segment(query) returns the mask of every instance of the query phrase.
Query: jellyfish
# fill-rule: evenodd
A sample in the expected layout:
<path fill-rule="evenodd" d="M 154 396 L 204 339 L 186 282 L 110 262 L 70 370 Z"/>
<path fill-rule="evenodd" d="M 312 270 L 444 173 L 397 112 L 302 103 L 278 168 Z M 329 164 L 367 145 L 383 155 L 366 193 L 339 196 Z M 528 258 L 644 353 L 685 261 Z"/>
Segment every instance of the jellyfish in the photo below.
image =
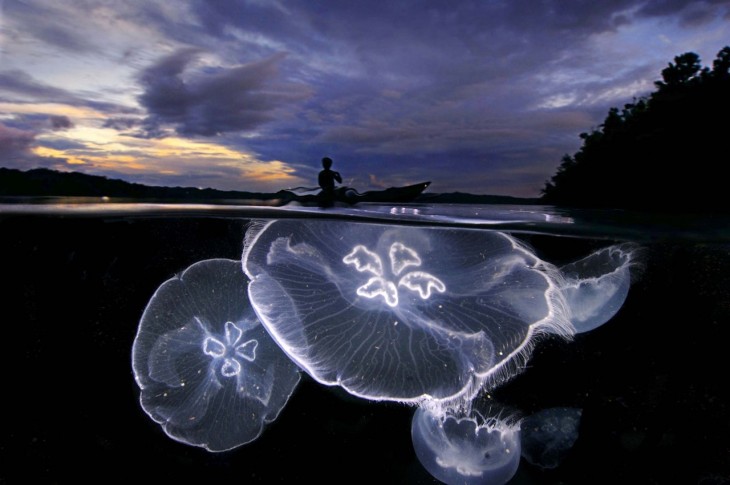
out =
<path fill-rule="evenodd" d="M 515 374 L 532 348 L 535 336 L 548 331 L 569 337 L 573 330 L 566 316 L 565 304 L 552 265 L 546 264 L 512 237 L 504 233 L 471 229 L 388 225 L 318 220 L 278 220 L 260 224 L 248 230 L 241 264 L 251 280 L 248 296 L 259 318 L 277 343 L 297 364 L 321 384 L 341 386 L 354 395 L 373 400 L 388 400 L 417 403 L 426 400 L 468 400 L 485 385 L 493 385 Z"/>
<path fill-rule="evenodd" d="M 631 269 L 636 263 L 637 246 L 627 243 L 601 249 L 582 259 L 564 266 L 560 270 L 564 279 L 560 285 L 568 305 L 571 322 L 578 333 L 589 331 L 601 326 L 612 318 L 622 306 L 627 296 L 631 282 Z"/>
<path fill-rule="evenodd" d="M 428 472 L 439 480 L 448 484 L 485 485 L 495 485 L 504 484 L 512 478 L 518 469 L 520 460 L 520 423 L 507 418 L 503 419 L 496 417 L 485 418 L 476 411 L 450 411 L 440 412 L 425 406 L 419 408 L 413 416 L 411 431 L 414 448 L 417 458 Z"/>
<path fill-rule="evenodd" d="M 557 407 L 542 410 L 522 420 L 521 424 L 522 456 L 531 464 L 547 469 L 556 468 L 568 454 L 578 437 L 578 431 L 582 410 L 577 408 Z"/>
<path fill-rule="evenodd" d="M 275 420 L 299 381 L 299 372 L 296 366 L 277 346 L 257 319 L 247 299 L 247 279 L 241 270 L 240 261 L 213 259 L 195 263 L 181 274 L 163 283 L 150 300 L 143 314 L 133 346 L 132 361 L 135 378 L 141 390 L 140 399 L 142 408 L 172 438 L 184 443 L 203 447 L 210 451 L 225 451 L 255 440 L 261 433 L 265 424 Z"/>

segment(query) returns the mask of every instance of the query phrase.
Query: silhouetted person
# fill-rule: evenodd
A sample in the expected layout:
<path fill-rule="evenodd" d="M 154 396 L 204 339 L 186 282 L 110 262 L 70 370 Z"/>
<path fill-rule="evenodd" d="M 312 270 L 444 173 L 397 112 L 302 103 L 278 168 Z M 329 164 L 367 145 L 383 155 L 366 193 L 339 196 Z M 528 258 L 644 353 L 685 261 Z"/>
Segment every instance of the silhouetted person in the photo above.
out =
<path fill-rule="evenodd" d="M 337 172 L 330 169 L 332 165 L 332 159 L 328 157 L 324 157 L 322 160 L 323 170 L 319 172 L 318 181 L 322 190 L 319 195 L 320 199 L 320 204 L 323 206 L 329 206 L 334 203 L 335 187 L 335 182 L 342 183 L 341 175 Z"/>
<path fill-rule="evenodd" d="M 337 172 L 330 169 L 333 163 L 331 158 L 327 157 L 322 159 L 323 170 L 319 174 L 318 181 L 323 192 L 330 194 L 335 191 L 335 181 L 341 184 L 342 180 L 341 175 Z"/>

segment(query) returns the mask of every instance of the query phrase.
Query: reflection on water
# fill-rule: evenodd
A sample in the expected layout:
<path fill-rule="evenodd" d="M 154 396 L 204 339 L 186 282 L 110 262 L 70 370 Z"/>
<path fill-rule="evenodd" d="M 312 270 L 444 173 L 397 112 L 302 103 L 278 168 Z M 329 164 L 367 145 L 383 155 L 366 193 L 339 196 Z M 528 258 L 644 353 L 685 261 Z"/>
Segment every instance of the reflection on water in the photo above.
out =
<path fill-rule="evenodd" d="M 724 332 L 730 318 L 730 225 L 725 217 L 656 216 L 605 211 L 567 211 L 535 206 L 396 206 L 356 205 L 355 210 L 197 205 L 87 203 L 65 200 L 63 204 L 13 204 L 0 206 L 0 224 L 5 292 L 6 389 L 17 389 L 6 402 L 11 419 L 0 441 L 0 451 L 37 464 L 30 470 L 5 459 L 0 482 L 20 472 L 45 482 L 64 482 L 87 475 L 78 458 L 113 470 L 120 478 L 139 478 L 138 466 L 148 468 L 148 477 L 219 479 L 234 476 L 248 483 L 310 479 L 333 481 L 356 474 L 366 482 L 435 483 L 419 464 L 409 434 L 413 409 L 396 403 L 372 403 L 320 385 L 306 375 L 278 418 L 257 440 L 231 452 L 213 455 L 172 441 L 139 410 L 139 393 L 130 370 L 130 350 L 142 312 L 157 287 L 195 262 L 213 258 L 239 259 L 247 223 L 254 218 L 328 218 L 443 226 L 471 227 L 509 231 L 542 258 L 561 267 L 614 242 L 639 242 L 644 248 L 644 272 L 633 282 L 625 304 L 607 324 L 568 343 L 549 337 L 540 342 L 523 374 L 481 398 L 481 406 L 503 409 L 506 415 L 529 416 L 549 407 L 582 409 L 577 439 L 557 468 L 548 471 L 522 460 L 514 483 L 719 483 L 730 478 L 726 439 L 729 432 Z"/>
<path fill-rule="evenodd" d="M 479 227 L 510 232 L 631 241 L 638 242 L 685 239 L 700 242 L 730 242 L 730 215 L 686 213 L 646 213 L 621 210 L 568 209 L 544 205 L 409 204 L 391 205 L 372 203 L 362 203 L 352 206 L 346 205 L 324 208 L 304 206 L 294 203 L 281 207 L 273 206 L 274 201 L 213 200 L 203 203 L 136 202 L 131 199 L 87 197 L 2 197 L 0 201 L 0 215 L 36 215 L 110 217 L 210 217 L 246 219 L 253 218 L 277 219 L 296 218 L 321 218 L 452 226 Z"/>

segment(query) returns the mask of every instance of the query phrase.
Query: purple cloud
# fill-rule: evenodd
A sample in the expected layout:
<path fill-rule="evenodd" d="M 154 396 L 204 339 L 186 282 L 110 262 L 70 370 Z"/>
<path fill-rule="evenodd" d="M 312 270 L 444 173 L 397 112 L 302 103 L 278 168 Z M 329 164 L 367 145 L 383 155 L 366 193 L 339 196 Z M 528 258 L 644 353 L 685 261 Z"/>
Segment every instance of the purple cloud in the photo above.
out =
<path fill-rule="evenodd" d="M 47 44 L 66 51 L 75 53 L 84 52 L 90 52 L 96 50 L 98 44 L 90 42 L 82 35 L 83 29 L 78 28 L 79 19 L 75 16 L 73 11 L 68 11 L 62 4 L 56 5 L 51 4 L 35 5 L 31 2 L 10 1 L 3 5 L 5 15 L 14 19 L 23 26 L 22 35 L 29 35 Z"/>
<path fill-rule="evenodd" d="M 725 0 L 707 0 L 703 1 L 689 0 L 653 0 L 645 2 L 641 5 L 637 12 L 637 16 L 642 17 L 673 17 L 677 18 L 680 24 L 686 27 L 698 27 L 712 21 L 723 17 L 727 18 L 730 13 L 730 4 Z"/>
<path fill-rule="evenodd" d="M 58 115 L 51 115 L 49 118 L 50 123 L 53 130 L 65 130 L 74 127 L 73 123 L 68 116 Z"/>
<path fill-rule="evenodd" d="M 134 118 L 116 117 L 112 117 L 106 119 L 103 124 L 103 128 L 110 128 L 114 129 L 118 131 L 122 131 L 131 129 L 140 124 L 140 120 Z"/>
<path fill-rule="evenodd" d="M 127 107 L 119 104 L 96 100 L 95 95 L 87 93 L 78 93 L 40 81 L 26 72 L 19 70 L 0 71 L 0 101 L 31 103 L 54 103 L 89 107 L 102 112 L 113 113 L 130 113 L 137 112 L 136 108 Z M 8 93 L 3 96 L 3 92 Z"/>
<path fill-rule="evenodd" d="M 228 132 L 252 130 L 267 122 L 275 120 L 279 109 L 308 96 L 308 90 L 301 84 L 286 84 L 277 81 L 277 66 L 284 56 L 279 54 L 260 61 L 231 68 L 217 68 L 186 75 L 186 69 L 201 53 L 194 49 L 184 49 L 164 58 L 146 69 L 139 78 L 145 92 L 138 98 L 149 114 L 144 123 L 146 134 L 159 137 L 162 126 L 171 125 L 178 134 L 189 135 L 213 136 Z"/>
<path fill-rule="evenodd" d="M 16 101 L 18 97 L 23 100 L 58 102 L 64 102 L 72 104 L 82 100 L 75 96 L 68 91 L 45 83 L 40 82 L 25 72 L 18 70 L 0 71 L 0 91 L 5 91 L 13 94 Z"/>
<path fill-rule="evenodd" d="M 28 131 L 10 127 L 0 123 L 0 159 L 5 161 L 27 156 L 29 150 L 35 139 L 35 133 Z"/>
<path fill-rule="evenodd" d="M 36 144 L 36 139 L 37 133 L 33 131 L 17 128 L 0 123 L 0 161 L 2 161 L 2 166 L 9 168 L 26 169 L 41 167 L 54 168 L 58 168 L 66 164 L 66 159 L 40 156 L 33 153 L 32 149 Z"/>

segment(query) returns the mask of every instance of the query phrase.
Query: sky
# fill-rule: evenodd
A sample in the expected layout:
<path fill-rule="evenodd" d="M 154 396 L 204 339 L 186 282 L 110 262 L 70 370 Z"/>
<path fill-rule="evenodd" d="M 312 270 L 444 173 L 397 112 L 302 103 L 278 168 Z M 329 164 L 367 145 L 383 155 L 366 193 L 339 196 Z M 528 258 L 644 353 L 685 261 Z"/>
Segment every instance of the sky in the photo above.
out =
<path fill-rule="evenodd" d="M 322 156 L 331 156 L 346 185 L 366 190 L 432 180 L 430 191 L 537 197 L 565 155 L 580 148 L 579 134 L 598 127 L 612 106 L 619 107 L 652 91 L 662 69 L 679 53 L 696 52 L 707 67 L 730 39 L 730 0 L 618 0 L 597 2 L 582 0 L 393 0 L 389 1 L 297 0 L 143 0 L 0 0 L 0 166 L 25 170 L 40 167 L 106 176 L 145 184 L 272 192 L 283 188 L 315 186 Z"/>

